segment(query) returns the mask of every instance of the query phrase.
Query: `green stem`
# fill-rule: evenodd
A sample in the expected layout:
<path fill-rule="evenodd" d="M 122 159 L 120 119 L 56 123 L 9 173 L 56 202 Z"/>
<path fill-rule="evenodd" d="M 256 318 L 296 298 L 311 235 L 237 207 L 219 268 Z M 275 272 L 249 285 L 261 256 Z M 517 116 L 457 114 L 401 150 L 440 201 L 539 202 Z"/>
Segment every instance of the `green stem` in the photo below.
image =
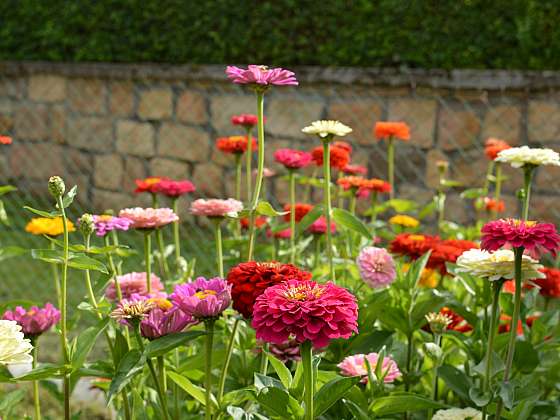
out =
<path fill-rule="evenodd" d="M 263 343 L 262 348 L 260 366 L 260 372 L 261 374 L 266 376 L 266 375 L 268 371 L 268 359 L 267 354 L 269 350 L 269 344 L 267 343 Z"/>
<path fill-rule="evenodd" d="M 445 207 L 446 195 L 443 191 L 439 190 L 437 195 L 438 205 L 438 231 L 441 231 L 443 223 L 445 219 Z"/>
<path fill-rule="evenodd" d="M 313 267 L 317 267 L 319 263 L 320 253 L 321 250 L 320 237 L 319 235 L 314 235 L 315 237 L 314 236 L 315 247 L 313 261 Z"/>
<path fill-rule="evenodd" d="M 39 380 L 34 380 L 33 383 L 33 391 L 34 411 L 36 420 L 40 420 L 41 418 L 40 400 L 39 389 Z M 37 367 L 38 359 L 38 337 L 35 337 L 30 340 L 33 346 L 33 352 L 32 369 L 35 369 Z"/>
<path fill-rule="evenodd" d="M 174 248 L 176 264 L 178 264 L 181 258 L 180 239 L 180 231 L 179 233 L 180 225 L 180 221 L 178 220 L 173 223 L 173 230 L 174 244 Z M 178 198 L 174 197 L 172 200 L 172 208 L 175 214 L 178 214 Z"/>
<path fill-rule="evenodd" d="M 255 232 L 255 221 L 256 211 L 261 191 L 263 181 L 264 163 L 264 126 L 263 122 L 264 96 L 264 92 L 257 91 L 257 114 L 258 122 L 257 126 L 258 138 L 258 164 L 255 185 L 250 206 L 250 215 L 249 220 L 250 224 L 249 231 L 248 253 L 247 260 L 251 261 L 253 259 Z"/>
<path fill-rule="evenodd" d="M 333 258 L 331 223 L 331 190 L 330 185 L 331 181 L 330 162 L 330 141 L 332 136 L 329 135 L 326 139 L 323 140 L 323 160 L 324 182 L 324 213 L 326 221 L 326 244 L 330 278 L 331 281 L 336 282 Z"/>
<path fill-rule="evenodd" d="M 242 166 L 242 154 L 237 153 L 239 154 L 235 154 L 235 197 L 237 200 L 241 201 L 241 188 Z"/>
<path fill-rule="evenodd" d="M 483 186 L 484 194 L 488 196 L 489 189 L 490 177 L 493 173 L 495 164 L 494 160 L 490 160 L 487 167 L 486 177 Z"/>
<path fill-rule="evenodd" d="M 110 271 L 111 269 L 111 275 L 114 282 L 117 294 L 118 301 L 122 300 L 122 292 L 119 281 L 118 282 L 117 275 L 117 271 L 115 263 L 111 252 L 108 252 L 107 255 Z M 108 235 L 104 235 L 104 243 L 106 247 L 107 247 L 111 246 Z"/>
<path fill-rule="evenodd" d="M 218 403 L 221 403 L 222 398 L 224 394 L 225 386 L 226 379 L 231 358 L 235 341 L 237 331 L 240 320 L 239 318 L 236 318 L 232 330 L 230 334 L 230 338 L 226 352 L 226 356 L 222 370 L 220 378 L 218 397 Z"/>
<path fill-rule="evenodd" d="M 336 196 L 335 200 L 337 203 L 337 207 L 340 208 L 344 208 L 344 201 L 343 190 L 342 186 L 338 186 L 335 190 Z M 337 180 L 341 178 L 342 178 L 343 174 L 340 170 L 337 176 Z"/>
<path fill-rule="evenodd" d="M 179 394 L 180 390 L 179 386 L 175 383 L 173 387 L 174 403 L 175 414 L 174 417 L 175 420 L 179 420 L 180 418 L 180 411 Z M 179 348 L 176 348 L 174 352 L 175 364 L 175 368 L 178 372 L 179 371 L 180 365 L 180 359 Z"/>
<path fill-rule="evenodd" d="M 146 281 L 147 293 L 150 294 L 151 292 L 151 237 L 150 237 L 152 230 L 148 230 L 144 232 L 144 252 L 146 272 Z"/>
<path fill-rule="evenodd" d="M 159 267 L 164 279 L 167 280 L 169 279 L 169 268 L 167 260 L 165 256 L 165 247 L 163 235 L 163 232 L 161 228 L 156 228 L 156 238 L 158 246 L 159 252 Z"/>
<path fill-rule="evenodd" d="M 63 197 L 59 196 L 57 199 L 57 205 L 62 217 L 63 225 L 63 265 L 61 283 L 60 308 L 61 315 L 60 318 L 61 342 L 64 364 L 67 366 L 70 362 L 67 344 L 67 281 L 69 253 L 68 222 L 63 202 Z M 64 408 L 64 420 L 70 420 L 71 415 L 70 410 L 70 378 L 69 374 L 65 372 L 63 380 Z"/>
<path fill-rule="evenodd" d="M 530 165 L 526 165 L 524 168 L 524 193 L 523 212 L 522 216 L 523 220 L 527 221 L 529 214 L 529 208 L 531 189 L 532 179 L 534 171 L 534 166 Z"/>
<path fill-rule="evenodd" d="M 514 262 L 515 266 L 515 282 L 514 307 L 510 327 L 510 333 L 507 350 L 506 360 L 503 378 L 503 385 L 506 386 L 509 382 L 515 349 L 515 343 L 517 336 L 517 328 L 519 319 L 521 304 L 522 274 L 522 259 L 524 248 L 522 247 L 513 248 L 515 258 Z M 497 403 L 495 419 L 500 419 L 500 415 L 502 410 L 503 404 L 501 399 Z"/>
<path fill-rule="evenodd" d="M 501 195 L 502 173 L 502 167 L 500 163 L 501 162 L 495 162 L 495 187 L 494 198 L 496 202 L 496 205 L 499 203 Z M 496 207 L 492 210 L 492 218 L 495 219 L 497 218 L 497 211 Z"/>
<path fill-rule="evenodd" d="M 252 187 L 252 156 L 253 152 L 252 147 L 252 127 L 247 129 L 247 136 L 248 144 L 247 142 L 246 161 L 246 178 L 247 198 L 247 202 L 251 201 Z"/>
<path fill-rule="evenodd" d="M 439 364 L 439 360 L 435 360 L 433 369 L 432 388 L 432 400 L 437 402 L 438 396 L 438 376 L 437 372 Z M 441 334 L 434 334 L 434 343 L 439 347 L 441 347 Z M 427 419 L 431 420 L 433 416 L 433 408 L 429 408 Z"/>
<path fill-rule="evenodd" d="M 408 335 L 407 338 L 407 351 L 406 366 L 407 376 L 405 384 L 405 391 L 409 391 L 410 382 L 409 384 L 410 379 L 410 375 L 412 370 L 412 366 L 413 344 L 413 339 L 412 335 Z"/>
<path fill-rule="evenodd" d="M 215 321 L 213 319 L 209 319 L 205 321 L 206 329 L 206 342 L 205 375 L 205 420 L 212 420 L 212 401 L 211 397 L 212 393 L 212 355 L 213 347 L 214 329 L 214 325 Z"/>
<path fill-rule="evenodd" d="M 290 169 L 288 173 L 289 178 L 290 212 L 290 263 L 295 264 L 296 249 L 295 234 L 296 213 L 295 210 L 296 199 L 295 194 L 295 179 L 294 170 Z"/>
<path fill-rule="evenodd" d="M 304 395 L 305 407 L 305 420 L 314 420 L 314 406 L 313 402 L 314 398 L 314 392 L 315 384 L 313 367 L 312 362 L 312 346 L 311 341 L 307 340 L 300 345 L 300 350 L 302 361 L 304 376 L 304 389 L 305 397 Z"/>
<path fill-rule="evenodd" d="M 222 239 L 221 226 L 222 218 L 213 218 L 215 233 L 216 258 L 217 263 L 220 277 L 224 278 L 223 256 L 222 245 Z"/>
<path fill-rule="evenodd" d="M 387 154 L 388 174 L 388 181 L 391 186 L 390 195 L 390 199 L 394 198 L 396 187 L 394 181 L 394 140 L 392 136 L 388 138 Z"/>
<path fill-rule="evenodd" d="M 310 182 L 309 182 L 306 187 L 304 195 L 305 202 L 311 202 L 312 183 Z M 317 176 L 318 167 L 313 167 L 313 170 L 311 175 L 310 180 L 315 180 Z"/>
<path fill-rule="evenodd" d="M 374 227 L 376 220 L 377 216 L 376 205 L 377 207 L 378 192 L 376 191 L 372 191 L 371 194 L 371 206 L 370 204 L 371 216 L 370 222 Z"/>
<path fill-rule="evenodd" d="M 61 294 L 60 285 L 60 281 L 58 268 L 56 264 L 51 264 L 52 269 L 52 273 L 55 286 L 57 301 L 59 304 L 60 302 Z M 50 249 L 55 251 L 56 247 L 56 246 L 54 242 L 50 242 Z"/>
<path fill-rule="evenodd" d="M 159 379 L 164 395 L 167 391 L 167 386 L 166 373 L 164 357 L 162 356 L 158 356 L 157 359 L 158 371 Z"/>
<path fill-rule="evenodd" d="M 493 350 L 496 326 L 499 312 L 499 298 L 501 289 L 503 282 L 500 280 L 492 282 L 493 292 L 493 296 L 491 308 L 490 323 L 488 334 L 487 350 L 485 372 L 482 389 L 483 393 L 486 393 L 489 389 L 492 371 Z M 482 413 L 482 420 L 486 420 L 487 406 L 484 406 Z"/>

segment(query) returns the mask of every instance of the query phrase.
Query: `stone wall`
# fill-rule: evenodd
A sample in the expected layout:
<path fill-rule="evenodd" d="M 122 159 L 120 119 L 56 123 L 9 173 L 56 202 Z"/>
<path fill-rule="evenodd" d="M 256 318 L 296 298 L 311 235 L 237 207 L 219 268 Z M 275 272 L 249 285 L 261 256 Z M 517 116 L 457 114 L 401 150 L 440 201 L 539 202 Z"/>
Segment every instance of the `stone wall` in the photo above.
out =
<path fill-rule="evenodd" d="M 61 174 L 79 185 L 79 201 L 88 209 L 118 208 L 140 202 L 132 194 L 135 178 L 156 175 L 193 179 L 201 196 L 232 196 L 232 160 L 214 149 L 215 138 L 223 135 L 242 134 L 228 122 L 233 114 L 255 112 L 255 100 L 251 92 L 227 82 L 223 66 L 195 66 L 25 63 L 0 62 L 0 132 L 14 137 L 14 145 L 1 149 L 0 173 L 4 181 L 15 183 L 24 193 L 45 194 L 45 181 L 50 175 Z M 281 172 L 272 159 L 273 150 L 280 147 L 312 148 L 318 141 L 301 134 L 301 128 L 317 118 L 338 118 L 355 129 L 349 140 L 355 145 L 354 162 L 368 165 L 371 176 L 385 177 L 386 165 L 383 145 L 377 144 L 372 136 L 372 126 L 378 120 L 404 120 L 412 126 L 412 142 L 398 145 L 398 184 L 402 196 L 426 200 L 430 198 L 437 179 L 434 161 L 443 158 L 450 159 L 452 176 L 470 186 L 482 184 L 487 163 L 482 152 L 483 141 L 489 137 L 500 137 L 515 145 L 526 144 L 560 148 L 560 73 L 481 71 L 444 71 L 303 68 L 295 69 L 301 84 L 298 88 L 275 88 L 268 94 L 265 107 L 267 140 L 267 165 Z M 547 168 L 536 175 L 535 215 L 558 221 L 555 206 L 560 185 L 560 170 Z M 520 185 L 520 173 L 508 169 L 505 174 L 511 178 L 505 188 L 508 211 L 515 215 L 517 206 L 513 193 Z M 459 200 L 457 191 L 450 196 L 449 219 L 463 221 L 470 217 L 471 209 Z M 286 200 L 286 182 L 279 175 L 269 180 L 268 193 L 282 202 Z"/>

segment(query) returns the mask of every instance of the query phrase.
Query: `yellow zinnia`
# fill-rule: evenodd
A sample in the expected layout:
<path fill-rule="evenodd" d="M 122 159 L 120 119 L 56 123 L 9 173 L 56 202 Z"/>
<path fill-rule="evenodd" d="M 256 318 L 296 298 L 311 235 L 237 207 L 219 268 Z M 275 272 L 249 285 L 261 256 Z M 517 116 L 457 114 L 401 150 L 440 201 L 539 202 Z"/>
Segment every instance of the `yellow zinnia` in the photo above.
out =
<path fill-rule="evenodd" d="M 419 286 L 429 288 L 434 288 L 438 286 L 439 280 L 439 275 L 437 271 L 429 268 L 424 268 L 421 274 L 418 284 Z M 402 268 L 404 273 L 408 272 L 409 268 L 410 268 L 410 264 L 403 264 Z"/>
<path fill-rule="evenodd" d="M 62 217 L 50 218 L 37 217 L 39 218 L 34 218 L 26 225 L 25 230 L 30 233 L 37 235 L 44 235 L 55 236 L 59 235 L 63 233 L 63 224 Z M 68 219 L 68 232 L 76 231 L 75 230 L 74 224 Z"/>
<path fill-rule="evenodd" d="M 413 228 L 418 226 L 420 222 L 416 219 L 410 216 L 406 215 L 395 215 L 389 219 L 389 223 L 406 227 L 410 227 Z"/>

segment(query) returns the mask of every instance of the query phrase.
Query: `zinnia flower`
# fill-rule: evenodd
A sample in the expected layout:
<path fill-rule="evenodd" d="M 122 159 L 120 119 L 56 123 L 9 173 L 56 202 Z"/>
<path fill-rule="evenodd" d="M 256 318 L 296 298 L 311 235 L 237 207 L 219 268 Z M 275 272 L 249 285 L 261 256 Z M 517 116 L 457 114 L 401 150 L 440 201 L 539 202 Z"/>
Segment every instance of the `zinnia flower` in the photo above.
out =
<path fill-rule="evenodd" d="M 265 289 L 273 285 L 289 280 L 293 279 L 302 281 L 307 280 L 311 280 L 311 273 L 302 270 L 291 264 L 284 264 L 273 261 L 269 262 L 257 262 L 252 261 L 241 263 L 231 269 L 227 276 L 227 282 L 233 286 L 231 291 L 233 302 L 233 308 L 247 318 L 253 317 L 253 306 L 257 297 L 261 295 Z"/>
<path fill-rule="evenodd" d="M 348 164 L 350 160 L 350 156 L 348 152 L 344 149 L 338 147 L 334 147 L 329 145 L 330 151 L 330 166 L 337 169 L 341 170 Z M 319 146 L 311 150 L 311 154 L 313 160 L 317 166 L 323 166 L 323 147 Z"/>
<path fill-rule="evenodd" d="M 129 326 L 134 326 L 135 323 L 138 323 L 142 320 L 147 317 L 151 310 L 157 307 L 157 304 L 153 301 L 144 297 L 140 297 L 140 298 L 124 299 L 119 302 L 117 308 L 111 312 L 110 316 L 119 322 Z"/>
<path fill-rule="evenodd" d="M 148 316 L 141 321 L 140 326 L 141 335 L 145 338 L 152 340 L 171 334 L 180 332 L 190 325 L 197 323 L 197 321 L 191 316 L 185 313 L 179 308 L 173 305 L 170 309 L 164 310 L 159 307 L 156 307 L 149 312 Z"/>
<path fill-rule="evenodd" d="M 549 165 L 560 166 L 560 155 L 552 149 L 546 148 L 531 148 L 527 146 L 523 146 L 519 147 L 515 147 L 500 151 L 495 161 L 508 163 L 515 168 L 520 168 L 526 165 L 532 165 L 536 166 L 543 165 Z"/>
<path fill-rule="evenodd" d="M 284 363 L 291 361 L 297 362 L 301 360 L 300 349 L 296 340 L 290 340 L 282 344 L 270 344 L 268 350 L 272 354 L 278 359 Z"/>
<path fill-rule="evenodd" d="M 557 250 L 560 245 L 560 237 L 557 233 L 555 226 L 549 223 L 541 223 L 530 221 L 524 221 L 513 219 L 499 219 L 501 220 L 492 221 L 484 225 L 481 230 L 482 234 L 481 243 L 481 248 L 491 251 L 496 250 L 506 245 L 516 248 L 522 247 L 530 251 L 534 250 L 538 253 L 549 252 L 555 255 Z"/>
<path fill-rule="evenodd" d="M 507 142 L 499 139 L 493 138 L 488 138 L 485 144 L 485 154 L 489 160 L 495 160 L 499 153 L 503 150 L 510 149 L 511 147 Z"/>
<path fill-rule="evenodd" d="M 290 149 L 279 149 L 275 151 L 274 156 L 275 160 L 286 168 L 289 169 L 299 169 L 303 168 L 307 166 L 311 163 L 312 159 L 311 155 L 307 152 L 298 150 Z"/>
<path fill-rule="evenodd" d="M 341 148 L 345 150 L 351 155 L 353 151 L 352 145 L 349 143 L 345 141 L 334 141 L 332 144 L 333 147 L 337 147 Z"/>
<path fill-rule="evenodd" d="M 416 227 L 420 224 L 418 220 L 410 216 L 406 215 L 399 214 L 394 216 L 389 219 L 389 223 L 395 225 L 399 225 L 399 226 L 415 228 Z"/>
<path fill-rule="evenodd" d="M 392 253 L 400 255 L 405 255 L 409 257 L 413 260 L 417 259 L 433 248 L 439 239 L 439 238 L 433 236 L 416 234 L 405 233 L 397 235 L 390 243 L 389 250 Z"/>
<path fill-rule="evenodd" d="M 144 193 L 142 192 L 156 193 L 155 189 L 158 183 L 169 178 L 164 177 L 149 177 L 144 179 L 136 179 L 135 181 L 137 188 L 133 191 L 136 193 Z"/>
<path fill-rule="evenodd" d="M 321 138 L 331 137 L 333 136 L 342 137 L 352 132 L 352 129 L 338 121 L 332 120 L 319 120 L 311 123 L 311 125 L 306 127 L 302 129 L 302 132 L 306 134 L 311 134 L 319 136 Z"/>
<path fill-rule="evenodd" d="M 155 192 L 173 198 L 181 196 L 185 194 L 194 192 L 196 189 L 193 183 L 187 180 L 177 181 L 168 179 L 164 179 L 159 182 L 154 188 Z"/>
<path fill-rule="evenodd" d="M 357 264 L 362 280 L 368 284 L 372 288 L 377 288 L 385 286 L 392 283 L 396 277 L 395 265 L 392 257 L 385 249 L 370 246 L 362 249 L 357 258 Z"/>
<path fill-rule="evenodd" d="M 243 205 L 240 201 L 230 198 L 228 199 L 196 199 L 191 205 L 190 210 L 193 215 L 212 217 L 236 217 L 238 212 L 243 211 Z"/>
<path fill-rule="evenodd" d="M 17 322 L 9 320 L 0 320 L 0 365 L 19 364 L 32 362 L 32 357 L 30 353 L 33 348 L 29 339 L 25 339 L 23 333 L 21 332 L 22 328 Z"/>
<path fill-rule="evenodd" d="M 25 228 L 26 231 L 35 235 L 44 235 L 55 236 L 63 234 L 63 221 L 62 217 L 49 218 L 43 217 L 39 217 L 37 218 L 32 218 L 27 224 Z M 75 231 L 75 227 L 73 223 L 69 220 L 67 220 L 67 224 L 68 232 L 72 232 Z"/>
<path fill-rule="evenodd" d="M 450 408 L 452 409 L 438 410 L 431 419 L 433 420 L 481 420 L 482 416 L 481 412 L 476 410 L 472 408 Z"/>
<path fill-rule="evenodd" d="M 247 136 L 243 136 L 235 135 L 237 136 L 222 137 L 217 139 L 216 143 L 216 147 L 221 151 L 225 153 L 236 154 L 242 154 L 246 151 L 248 147 L 248 143 Z M 252 152 L 257 152 L 257 145 L 255 137 L 251 137 L 251 147 Z"/>
<path fill-rule="evenodd" d="M 289 280 L 267 288 L 256 300 L 254 307 L 252 325 L 256 332 L 256 337 L 270 343 L 281 344 L 287 341 L 292 337 L 299 343 L 310 340 L 315 348 L 322 348 L 328 345 L 331 339 L 342 338 L 347 338 L 358 331 L 357 324 L 358 309 L 355 297 L 345 289 L 337 286 L 330 282 L 321 285 L 311 281 Z"/>
<path fill-rule="evenodd" d="M 365 198 L 369 197 L 370 193 L 374 192 L 379 193 L 387 193 L 391 191 L 391 185 L 387 182 L 380 179 L 373 178 L 371 179 L 366 179 L 358 190 L 357 195 L 358 198 Z"/>
<path fill-rule="evenodd" d="M 344 191 L 352 189 L 355 193 L 361 186 L 365 185 L 366 179 L 363 178 L 358 176 L 346 176 L 337 179 L 337 184 L 342 187 Z"/>
<path fill-rule="evenodd" d="M 208 280 L 203 277 L 199 277 L 193 282 L 176 285 L 171 298 L 175 305 L 188 314 L 199 320 L 203 319 L 219 317 L 231 302 L 231 287 L 224 279 L 216 277 Z"/>
<path fill-rule="evenodd" d="M 302 220 L 313 208 L 314 206 L 309 204 L 301 203 L 295 203 L 295 221 L 298 222 Z M 290 218 L 291 204 L 284 204 L 284 211 L 288 213 L 283 216 L 285 222 L 289 222 Z"/>
<path fill-rule="evenodd" d="M 492 252 L 479 249 L 472 249 L 462 253 L 457 260 L 456 272 L 469 274 L 473 276 L 485 278 L 491 281 L 514 278 L 515 271 L 514 260 L 514 251 L 507 249 L 503 249 Z M 530 279 L 541 278 L 545 276 L 539 270 L 543 267 L 535 260 L 527 255 L 523 255 L 521 269 L 523 279 Z"/>
<path fill-rule="evenodd" d="M 146 276 L 146 272 L 131 272 L 126 274 L 116 277 L 121 290 L 123 299 L 129 299 L 133 297 L 133 295 L 144 296 L 148 296 Z M 159 277 L 153 273 L 151 273 L 151 287 L 152 293 L 157 295 L 157 294 L 165 289 Z M 105 291 L 105 295 L 108 300 L 115 301 L 117 298 L 117 293 L 115 280 L 112 280 L 107 287 Z"/>
<path fill-rule="evenodd" d="M 406 123 L 402 122 L 377 122 L 374 129 L 375 137 L 380 140 L 386 138 L 392 137 L 397 138 L 401 140 L 406 141 L 410 139 L 410 131 L 409 127 Z"/>
<path fill-rule="evenodd" d="M 342 172 L 349 175 L 366 175 L 367 173 L 367 169 L 365 166 L 359 165 L 347 164 L 343 169 L 342 167 Z M 340 146 L 336 146 L 334 147 L 338 147 Z"/>
<path fill-rule="evenodd" d="M 12 144 L 12 138 L 8 136 L 0 136 L 0 144 L 7 145 Z"/>
<path fill-rule="evenodd" d="M 277 231 L 273 231 L 269 229 L 267 232 L 267 237 L 269 237 L 273 236 L 274 238 L 281 239 L 290 239 L 291 237 L 291 228 L 287 228 L 282 230 Z"/>
<path fill-rule="evenodd" d="M 236 115 L 231 117 L 231 121 L 233 125 L 237 125 L 245 127 L 247 129 L 252 128 L 257 125 L 258 121 L 258 117 L 256 115 L 252 114 L 239 114 L 241 115 Z M 266 119 L 263 115 L 263 122 L 266 122 Z"/>
<path fill-rule="evenodd" d="M 359 354 L 348 356 L 340 363 L 336 366 L 341 370 L 341 375 L 346 376 L 361 376 L 362 378 L 361 383 L 368 383 L 368 372 L 365 360 L 369 362 L 372 373 L 375 378 L 375 373 L 379 359 L 378 353 L 373 352 L 366 355 L 362 354 Z M 383 375 L 383 383 L 391 383 L 400 378 L 402 375 L 395 361 L 389 357 L 383 357 L 382 366 L 381 370 Z"/>
<path fill-rule="evenodd" d="M 449 308 L 448 307 L 444 307 L 440 309 L 439 314 L 446 317 L 449 321 L 446 327 L 447 330 L 455 331 L 457 332 L 464 333 L 472 331 L 473 327 L 461 316 Z M 427 323 L 425 330 L 428 330 L 429 326 Z"/>
<path fill-rule="evenodd" d="M 268 68 L 267 66 L 259 65 L 249 65 L 247 69 L 243 69 L 235 66 L 227 66 L 226 71 L 227 76 L 233 83 L 240 84 L 248 84 L 262 86 L 279 85 L 277 86 L 290 85 L 298 85 L 298 81 L 295 77 L 295 73 L 286 69 L 278 68 Z"/>
<path fill-rule="evenodd" d="M 500 213 L 505 211 L 505 204 L 503 200 L 496 200 L 492 198 L 489 197 L 485 197 L 484 200 L 485 210 L 488 211 L 492 212 Z"/>
<path fill-rule="evenodd" d="M 540 272 L 544 274 L 546 278 L 542 278 L 533 280 L 531 281 L 540 287 L 539 293 L 543 296 L 549 298 L 560 298 L 560 269 L 545 267 L 540 269 Z"/>
<path fill-rule="evenodd" d="M 124 209 L 119 212 L 119 217 L 126 218 L 132 220 L 130 227 L 138 229 L 149 229 L 158 228 L 179 220 L 179 217 L 169 208 L 145 208 L 137 207 L 135 208 L 128 208 Z"/>
<path fill-rule="evenodd" d="M 325 234 L 327 231 L 327 224 L 325 216 L 321 216 L 315 220 L 308 228 L 308 231 L 313 234 Z M 334 221 L 331 221 L 330 226 L 330 230 L 333 235 L 336 231 L 336 225 Z"/>
<path fill-rule="evenodd" d="M 132 220 L 127 218 L 121 217 L 117 217 L 109 215 L 94 215 L 93 218 L 95 228 L 95 232 L 97 236 L 103 237 L 109 232 L 115 230 L 127 231 L 133 222 Z"/>
<path fill-rule="evenodd" d="M 50 329 L 55 324 L 60 320 L 60 311 L 54 307 L 51 303 L 47 303 L 43 309 L 33 305 L 28 311 L 19 305 L 12 311 L 9 310 L 4 313 L 3 318 L 5 320 L 15 321 L 22 327 L 22 331 L 26 337 L 30 338 L 38 336 Z"/>
<path fill-rule="evenodd" d="M 430 268 L 437 269 L 443 275 L 447 273 L 446 262 L 455 263 L 459 257 L 464 251 L 472 249 L 479 249 L 478 244 L 467 240 L 448 239 L 437 241 L 432 247 L 432 252 L 426 266 Z"/>
<path fill-rule="evenodd" d="M 265 216 L 257 216 L 255 219 L 255 227 L 258 229 L 262 227 L 268 223 L 268 218 Z M 249 218 L 244 217 L 240 219 L 240 224 L 243 229 L 247 229 L 250 227 L 250 223 Z"/>

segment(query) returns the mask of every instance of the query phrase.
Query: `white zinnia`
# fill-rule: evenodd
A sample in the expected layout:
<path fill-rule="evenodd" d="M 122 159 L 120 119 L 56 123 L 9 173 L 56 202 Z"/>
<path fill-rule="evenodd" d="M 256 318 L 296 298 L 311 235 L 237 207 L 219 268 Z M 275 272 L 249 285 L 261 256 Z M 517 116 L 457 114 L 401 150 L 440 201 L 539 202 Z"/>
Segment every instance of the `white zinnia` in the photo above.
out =
<path fill-rule="evenodd" d="M 520 168 L 527 164 L 538 166 L 539 165 L 551 165 L 560 166 L 560 155 L 554 150 L 547 148 L 531 148 L 527 146 L 520 147 L 516 147 L 500 151 L 497 156 L 496 161 L 508 163 L 515 168 Z"/>
<path fill-rule="evenodd" d="M 26 363 L 30 363 L 32 360 L 30 353 L 33 348 L 29 340 L 24 338 L 24 335 L 21 331 L 21 326 L 16 323 L 18 322 L 7 320 L 0 320 L 0 365 Z"/>
<path fill-rule="evenodd" d="M 481 412 L 472 408 L 466 408 L 462 409 L 458 408 L 451 408 L 453 409 L 440 410 L 436 412 L 432 418 L 432 420 L 481 420 L 482 417 Z"/>
<path fill-rule="evenodd" d="M 304 127 L 301 131 L 307 134 L 312 134 L 317 135 L 322 138 L 324 138 L 331 135 L 341 137 L 346 135 L 352 132 L 351 128 L 335 120 L 320 120 L 312 122 L 310 126 Z"/>
<path fill-rule="evenodd" d="M 502 278 L 507 279 L 513 279 L 515 274 L 514 257 L 514 252 L 511 250 L 498 250 L 494 252 L 478 249 L 472 249 L 462 253 L 458 258 L 456 262 L 457 267 L 456 272 L 470 274 L 477 277 L 484 277 L 491 281 L 495 281 Z M 522 279 L 528 279 L 543 278 L 546 276 L 538 270 L 544 267 L 528 255 L 522 255 Z"/>

